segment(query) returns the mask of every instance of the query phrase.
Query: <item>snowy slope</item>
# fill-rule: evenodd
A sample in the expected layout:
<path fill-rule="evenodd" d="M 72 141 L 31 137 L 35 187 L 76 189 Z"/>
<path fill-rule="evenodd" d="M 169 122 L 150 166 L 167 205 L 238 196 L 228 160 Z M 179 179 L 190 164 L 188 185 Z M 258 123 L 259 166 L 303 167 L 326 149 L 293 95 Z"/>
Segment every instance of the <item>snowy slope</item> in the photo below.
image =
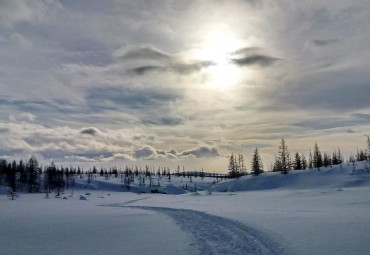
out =
<path fill-rule="evenodd" d="M 262 174 L 258 176 L 244 176 L 238 179 L 230 179 L 217 184 L 211 187 L 210 191 L 224 192 L 227 191 L 246 191 L 255 190 L 278 189 L 307 189 L 330 188 L 357 187 L 370 185 L 370 166 L 364 161 L 362 162 L 358 162 L 354 165 L 350 164 L 343 164 L 343 166 L 324 167 L 319 170 L 314 169 L 294 171 L 290 171 L 288 175 L 284 175 L 279 172 L 270 172 Z"/>

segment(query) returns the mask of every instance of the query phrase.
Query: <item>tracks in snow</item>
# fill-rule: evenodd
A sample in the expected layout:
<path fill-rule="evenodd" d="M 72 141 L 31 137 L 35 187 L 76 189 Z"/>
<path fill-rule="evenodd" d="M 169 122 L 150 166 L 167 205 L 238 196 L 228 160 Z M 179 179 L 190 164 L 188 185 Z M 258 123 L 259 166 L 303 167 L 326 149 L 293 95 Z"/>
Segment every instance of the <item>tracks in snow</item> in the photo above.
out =
<path fill-rule="evenodd" d="M 176 223 L 180 225 L 183 230 L 192 234 L 199 249 L 199 253 L 203 255 L 218 255 L 225 254 L 244 255 L 248 254 L 269 255 L 276 255 L 285 254 L 284 250 L 280 247 L 265 234 L 255 229 L 235 221 L 193 210 L 183 209 L 176 209 L 160 207 L 132 206 L 121 205 L 119 206 L 156 211 L 167 215 L 174 219 Z M 118 205 L 110 205 L 114 207 Z"/>

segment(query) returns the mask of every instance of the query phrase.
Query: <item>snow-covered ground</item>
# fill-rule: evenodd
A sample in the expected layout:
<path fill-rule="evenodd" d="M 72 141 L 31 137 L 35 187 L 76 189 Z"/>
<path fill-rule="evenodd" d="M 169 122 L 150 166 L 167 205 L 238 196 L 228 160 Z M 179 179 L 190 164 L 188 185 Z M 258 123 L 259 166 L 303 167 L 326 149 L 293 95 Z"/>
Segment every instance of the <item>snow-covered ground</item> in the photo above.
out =
<path fill-rule="evenodd" d="M 0 195 L 0 254 L 369 254 L 370 248 L 369 236 L 370 226 L 370 177 L 365 162 L 360 162 L 355 165 L 327 168 L 290 172 L 287 176 L 276 173 L 266 173 L 256 177 L 248 176 L 233 180 L 227 180 L 213 185 L 213 179 L 193 178 L 191 184 L 187 178 L 172 178 L 171 182 L 161 179 L 160 187 L 164 193 L 174 193 L 179 195 L 144 193 L 138 193 L 145 190 L 136 183 L 130 192 L 121 192 L 126 189 L 115 179 L 108 180 L 98 178 L 88 185 L 84 179 L 79 180 L 73 192 L 67 189 L 61 198 L 51 197 L 45 200 L 45 194 L 21 194 L 14 202 L 4 195 Z M 183 191 L 184 184 L 197 187 L 198 192 Z"/>

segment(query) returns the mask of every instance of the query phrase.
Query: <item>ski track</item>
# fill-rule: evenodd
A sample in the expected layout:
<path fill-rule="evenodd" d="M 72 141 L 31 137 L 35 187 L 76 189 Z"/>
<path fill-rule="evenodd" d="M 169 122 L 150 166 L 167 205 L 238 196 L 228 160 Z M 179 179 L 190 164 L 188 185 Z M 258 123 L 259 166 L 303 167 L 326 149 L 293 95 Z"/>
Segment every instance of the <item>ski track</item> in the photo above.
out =
<path fill-rule="evenodd" d="M 286 254 L 283 248 L 278 245 L 265 234 L 263 232 L 242 224 L 236 221 L 216 216 L 193 210 L 183 209 L 177 209 L 161 207 L 131 206 L 126 206 L 122 203 L 119 207 L 126 207 L 133 208 L 156 211 L 167 215 L 174 219 L 176 223 L 180 225 L 183 230 L 190 233 L 194 238 L 196 244 L 199 248 L 199 254 L 206 255 L 219 255 L 223 254 L 244 255 L 248 254 L 269 255 L 277 255 Z"/>

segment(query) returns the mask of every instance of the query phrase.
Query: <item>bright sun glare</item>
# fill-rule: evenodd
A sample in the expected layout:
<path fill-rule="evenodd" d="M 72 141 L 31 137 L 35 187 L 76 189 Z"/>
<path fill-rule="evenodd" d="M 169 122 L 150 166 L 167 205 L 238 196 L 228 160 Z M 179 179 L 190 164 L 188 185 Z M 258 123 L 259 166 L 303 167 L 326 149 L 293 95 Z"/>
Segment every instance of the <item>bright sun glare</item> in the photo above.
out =
<path fill-rule="evenodd" d="M 238 49 L 242 47 L 242 43 L 234 38 L 230 35 L 226 33 L 216 33 L 208 36 L 205 43 L 202 46 L 197 53 L 197 57 L 214 63 L 207 69 L 209 73 L 209 81 L 206 83 L 212 88 L 218 88 L 223 89 L 235 83 L 240 77 L 239 69 L 231 63 L 232 53 Z"/>

